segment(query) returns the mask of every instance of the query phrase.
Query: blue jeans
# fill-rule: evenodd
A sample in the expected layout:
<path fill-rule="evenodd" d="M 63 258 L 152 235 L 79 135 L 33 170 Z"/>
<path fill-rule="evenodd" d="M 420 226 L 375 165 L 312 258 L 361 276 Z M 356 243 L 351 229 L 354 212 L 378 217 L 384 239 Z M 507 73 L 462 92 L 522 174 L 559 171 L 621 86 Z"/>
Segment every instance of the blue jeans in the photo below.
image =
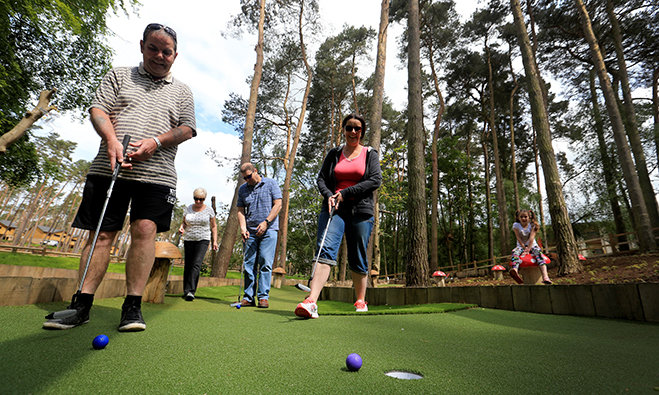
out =
<path fill-rule="evenodd" d="M 321 250 L 318 262 L 330 265 L 335 267 L 340 245 L 345 232 L 348 257 L 348 263 L 351 270 L 357 273 L 364 274 L 368 274 L 367 248 L 374 221 L 373 216 L 367 215 L 352 215 L 351 213 L 338 210 L 334 214 L 330 223 L 322 250 Z M 326 210 L 321 210 L 318 222 L 317 245 L 316 251 L 319 250 L 322 237 L 327 225 L 329 218 L 329 212 Z"/>
<path fill-rule="evenodd" d="M 255 291 L 258 299 L 268 299 L 271 281 L 272 269 L 278 234 L 277 230 L 268 229 L 265 234 L 259 237 L 252 233 L 244 245 L 244 298 L 250 302 L 254 301 Z M 258 287 L 256 290 L 256 280 L 258 274 Z"/>

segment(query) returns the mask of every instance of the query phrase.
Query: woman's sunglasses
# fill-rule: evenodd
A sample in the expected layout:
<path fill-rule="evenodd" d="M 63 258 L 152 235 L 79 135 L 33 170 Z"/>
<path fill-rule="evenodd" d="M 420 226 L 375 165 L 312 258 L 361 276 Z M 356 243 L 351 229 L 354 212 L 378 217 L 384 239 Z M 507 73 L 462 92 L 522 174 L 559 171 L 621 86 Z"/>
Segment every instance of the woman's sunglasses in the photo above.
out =
<path fill-rule="evenodd" d="M 353 126 L 347 125 L 349 126 L 345 126 L 345 130 L 348 132 L 352 132 L 353 130 L 357 132 L 359 132 L 363 129 L 359 126 Z"/>

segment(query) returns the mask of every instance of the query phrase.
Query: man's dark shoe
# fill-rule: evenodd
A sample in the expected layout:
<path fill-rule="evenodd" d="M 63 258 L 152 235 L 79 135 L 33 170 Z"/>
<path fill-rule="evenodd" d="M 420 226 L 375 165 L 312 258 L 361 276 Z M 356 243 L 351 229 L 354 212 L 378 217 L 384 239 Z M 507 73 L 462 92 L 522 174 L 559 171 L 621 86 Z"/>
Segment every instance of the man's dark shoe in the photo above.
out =
<path fill-rule="evenodd" d="M 126 301 L 122 307 L 122 312 L 121 321 L 119 325 L 118 330 L 121 332 L 142 331 L 146 329 L 146 325 L 141 312 L 141 306 L 138 304 L 127 304 Z"/>
<path fill-rule="evenodd" d="M 269 303 L 267 299 L 260 299 L 259 302 L 258 307 L 261 308 L 267 308 L 269 307 Z"/>
<path fill-rule="evenodd" d="M 48 320 L 41 325 L 45 329 L 57 329 L 61 330 L 66 329 L 70 329 L 88 322 L 89 320 L 89 314 L 93 301 L 93 295 L 81 296 L 80 294 L 76 294 L 73 298 L 71 304 L 64 310 L 51 313 L 44 317 Z"/>
<path fill-rule="evenodd" d="M 188 301 L 193 301 L 195 298 L 194 294 L 191 292 L 187 292 L 184 297 L 185 300 Z"/>
<path fill-rule="evenodd" d="M 240 303 L 241 307 L 254 307 L 256 305 L 254 301 L 251 301 L 251 302 L 246 299 L 242 299 Z"/>

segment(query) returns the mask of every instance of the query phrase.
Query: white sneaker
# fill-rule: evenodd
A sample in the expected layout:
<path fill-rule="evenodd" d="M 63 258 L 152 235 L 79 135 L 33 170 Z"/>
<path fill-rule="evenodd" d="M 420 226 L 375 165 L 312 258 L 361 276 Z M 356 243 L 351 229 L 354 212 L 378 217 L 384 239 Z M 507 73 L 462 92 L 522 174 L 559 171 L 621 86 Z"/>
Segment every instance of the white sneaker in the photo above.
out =
<path fill-rule="evenodd" d="M 298 304 L 295 310 L 295 315 L 302 318 L 319 318 L 317 304 L 309 299 L 305 299 L 304 301 Z"/>
<path fill-rule="evenodd" d="M 367 302 L 363 300 L 358 300 L 354 303 L 355 309 L 356 307 L 356 312 L 366 312 L 368 311 Z"/>

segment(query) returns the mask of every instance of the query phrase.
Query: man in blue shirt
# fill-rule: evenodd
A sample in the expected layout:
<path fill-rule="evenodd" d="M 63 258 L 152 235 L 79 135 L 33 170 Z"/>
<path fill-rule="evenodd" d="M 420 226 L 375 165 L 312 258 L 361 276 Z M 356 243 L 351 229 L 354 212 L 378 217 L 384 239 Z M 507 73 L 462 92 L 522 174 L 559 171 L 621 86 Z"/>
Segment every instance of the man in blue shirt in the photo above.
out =
<path fill-rule="evenodd" d="M 237 204 L 238 216 L 242 238 L 244 242 L 244 296 L 241 302 L 241 306 L 256 306 L 255 293 L 257 294 L 259 308 L 269 308 L 269 294 L 274 256 L 277 244 L 278 214 L 282 206 L 282 193 L 276 181 L 266 177 L 261 177 L 253 163 L 243 163 L 240 168 L 241 175 L 246 182 L 239 188 Z M 257 275 L 258 273 L 258 288 L 255 289 Z"/>

